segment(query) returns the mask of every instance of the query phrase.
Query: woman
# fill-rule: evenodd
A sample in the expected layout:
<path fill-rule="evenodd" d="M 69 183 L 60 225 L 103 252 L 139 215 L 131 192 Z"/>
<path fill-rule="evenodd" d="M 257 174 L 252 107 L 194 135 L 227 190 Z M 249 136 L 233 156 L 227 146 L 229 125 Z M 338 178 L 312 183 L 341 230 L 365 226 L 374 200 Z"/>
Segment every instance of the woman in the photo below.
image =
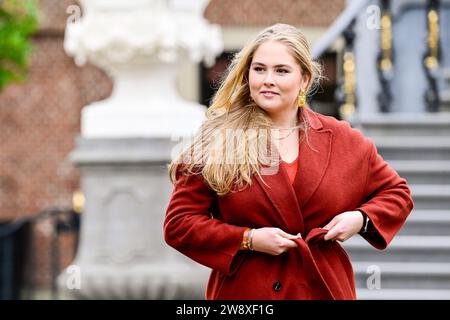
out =
<path fill-rule="evenodd" d="M 206 299 L 356 299 L 354 275 L 348 255 L 336 240 L 342 242 L 359 233 L 375 248 L 385 249 L 399 230 L 413 207 L 410 191 L 405 181 L 378 155 L 375 144 L 346 122 L 316 113 L 305 105 L 306 93 L 311 90 L 320 77 L 320 67 L 311 60 L 309 45 L 302 33 L 292 26 L 277 24 L 264 30 L 235 56 L 224 79 L 207 112 L 207 118 L 190 146 L 171 163 L 169 171 L 174 187 L 164 222 L 165 239 L 168 244 L 192 259 L 212 269 L 206 292 Z"/>

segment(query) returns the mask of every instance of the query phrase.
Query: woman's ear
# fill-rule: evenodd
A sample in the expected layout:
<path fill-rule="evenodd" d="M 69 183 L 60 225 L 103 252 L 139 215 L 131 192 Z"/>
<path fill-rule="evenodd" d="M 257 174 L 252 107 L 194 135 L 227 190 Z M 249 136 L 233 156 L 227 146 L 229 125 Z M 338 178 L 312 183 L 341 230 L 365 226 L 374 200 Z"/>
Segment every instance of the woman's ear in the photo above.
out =
<path fill-rule="evenodd" d="M 303 75 L 302 76 L 301 89 L 305 89 L 309 87 L 310 83 L 310 81 L 311 77 L 308 75 L 305 74 Z"/>

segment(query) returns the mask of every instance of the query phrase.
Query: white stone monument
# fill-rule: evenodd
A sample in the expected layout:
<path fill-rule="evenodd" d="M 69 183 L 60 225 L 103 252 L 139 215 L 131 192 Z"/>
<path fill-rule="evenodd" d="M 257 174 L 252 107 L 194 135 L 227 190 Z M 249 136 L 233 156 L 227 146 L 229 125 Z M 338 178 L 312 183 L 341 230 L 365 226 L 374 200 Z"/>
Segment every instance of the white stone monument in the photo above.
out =
<path fill-rule="evenodd" d="M 209 0 L 88 0 L 82 0 L 84 14 L 81 20 L 67 25 L 64 47 L 67 53 L 75 58 L 75 62 L 79 65 L 89 62 L 105 70 L 114 79 L 114 89 L 110 98 L 85 107 L 82 112 L 82 134 L 83 138 L 126 137 L 169 137 L 175 134 L 187 135 L 199 127 L 204 114 L 204 106 L 182 100 L 176 90 L 176 75 L 180 62 L 186 59 L 196 62 L 204 61 L 208 64 L 212 64 L 216 56 L 222 52 L 223 48 L 219 26 L 210 25 L 202 15 Z"/>
<path fill-rule="evenodd" d="M 59 278 L 59 287 L 68 298 L 101 299 L 142 299 L 203 298 L 209 270 L 189 260 L 165 244 L 162 231 L 165 212 L 172 188 L 167 177 L 166 164 L 170 162 L 171 150 L 176 143 L 170 138 L 190 136 L 198 128 L 204 118 L 205 106 L 181 100 L 176 89 L 176 74 L 180 62 L 187 59 L 193 62 L 213 63 L 215 58 L 223 49 L 219 27 L 208 23 L 202 15 L 209 0 L 82 0 L 83 18 L 66 26 L 65 50 L 80 65 L 89 62 L 105 70 L 113 79 L 114 87 L 111 97 L 87 106 L 82 110 L 81 133 L 71 159 L 81 170 L 81 187 L 86 199 L 82 220 L 78 252 L 72 268 L 67 268 Z"/>

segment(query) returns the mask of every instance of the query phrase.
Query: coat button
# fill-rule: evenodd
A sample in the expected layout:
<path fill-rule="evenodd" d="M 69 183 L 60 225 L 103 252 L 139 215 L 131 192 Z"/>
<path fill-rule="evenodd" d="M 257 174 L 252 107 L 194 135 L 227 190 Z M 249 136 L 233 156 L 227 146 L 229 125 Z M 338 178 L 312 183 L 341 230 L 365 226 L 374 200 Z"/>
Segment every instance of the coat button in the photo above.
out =
<path fill-rule="evenodd" d="M 273 283 L 273 289 L 276 291 L 280 291 L 282 286 L 281 283 L 282 282 L 276 281 L 277 282 Z"/>

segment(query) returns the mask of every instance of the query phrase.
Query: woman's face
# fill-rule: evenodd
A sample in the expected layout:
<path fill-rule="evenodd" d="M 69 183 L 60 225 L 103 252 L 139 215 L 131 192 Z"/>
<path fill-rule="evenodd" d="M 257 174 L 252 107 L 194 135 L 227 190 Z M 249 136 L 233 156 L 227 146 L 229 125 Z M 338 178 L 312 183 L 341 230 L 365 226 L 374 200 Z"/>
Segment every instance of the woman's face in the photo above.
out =
<path fill-rule="evenodd" d="M 292 108 L 297 108 L 297 98 L 301 88 L 305 88 L 308 80 L 306 76 L 302 78 L 301 67 L 289 51 L 288 46 L 281 42 L 272 40 L 261 44 L 254 53 L 249 72 L 249 85 L 251 97 L 256 103 L 256 104 L 269 113 L 274 113 Z"/>

